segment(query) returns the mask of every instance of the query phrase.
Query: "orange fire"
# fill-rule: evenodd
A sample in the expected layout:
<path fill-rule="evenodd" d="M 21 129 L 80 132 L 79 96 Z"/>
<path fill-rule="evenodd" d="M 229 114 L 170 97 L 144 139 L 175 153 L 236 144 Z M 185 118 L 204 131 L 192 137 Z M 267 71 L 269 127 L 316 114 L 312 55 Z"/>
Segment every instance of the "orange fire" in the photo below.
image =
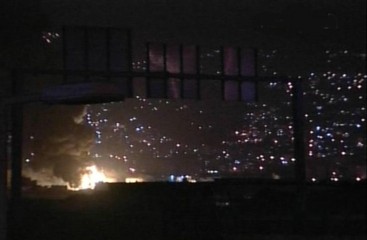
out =
<path fill-rule="evenodd" d="M 87 167 L 86 167 L 84 172 L 81 175 L 81 182 L 79 186 L 77 187 L 72 187 L 68 186 L 68 189 L 70 190 L 79 191 L 77 190 L 93 189 L 95 188 L 97 183 L 104 182 L 115 182 L 115 179 L 107 177 L 103 171 L 98 169 L 96 165 L 92 165 Z"/>

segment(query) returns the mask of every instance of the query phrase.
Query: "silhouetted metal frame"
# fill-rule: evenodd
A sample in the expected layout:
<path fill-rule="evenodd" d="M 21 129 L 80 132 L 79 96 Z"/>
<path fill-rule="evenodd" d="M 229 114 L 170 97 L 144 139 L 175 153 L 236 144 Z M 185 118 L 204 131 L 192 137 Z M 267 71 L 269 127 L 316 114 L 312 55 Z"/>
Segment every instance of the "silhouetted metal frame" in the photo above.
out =
<path fill-rule="evenodd" d="M 84 70 L 87 71 L 91 70 L 89 64 L 89 54 L 90 49 L 89 42 L 89 34 L 94 30 L 102 30 L 106 41 L 105 47 L 106 55 L 106 71 L 112 71 L 111 66 L 111 37 L 111 31 L 124 31 L 126 38 L 126 50 L 127 72 L 131 72 L 133 70 L 132 67 L 133 58 L 132 49 L 132 34 L 131 29 L 126 28 L 126 29 L 106 27 L 96 27 L 74 26 L 63 26 L 61 32 L 62 30 L 62 51 L 63 65 L 63 69 L 67 69 L 67 41 L 68 43 L 67 34 L 67 30 L 71 29 L 83 31 L 83 44 L 84 48 L 83 55 L 83 60 Z M 132 89 L 132 77 L 127 78 L 128 89 Z M 69 74 L 66 72 L 63 76 L 64 83 L 67 83 Z M 127 97 L 131 97 L 133 94 L 133 92 L 128 90 Z M 83 76 L 85 81 L 88 81 L 88 78 L 92 75 Z"/>
<path fill-rule="evenodd" d="M 147 44 L 146 42 L 146 71 L 147 75 L 149 73 L 151 69 L 149 68 L 151 68 L 150 59 L 150 45 L 152 45 L 148 42 Z M 151 90 L 150 85 L 149 83 L 150 79 L 151 78 L 147 77 L 145 79 L 146 90 L 146 94 L 147 98 L 148 98 L 152 97 L 150 96 Z"/>
<path fill-rule="evenodd" d="M 302 79 L 291 79 L 287 77 L 267 77 L 257 76 L 251 77 L 247 76 L 243 76 L 211 74 L 202 74 L 170 73 L 166 71 L 160 72 L 150 72 L 114 71 L 104 71 L 82 70 L 48 70 L 26 69 L 15 71 L 13 75 L 14 86 L 21 85 L 18 81 L 21 81 L 21 75 L 39 75 L 60 76 L 64 75 L 73 76 L 86 77 L 97 76 L 105 78 L 104 82 L 114 82 L 111 79 L 118 77 L 131 79 L 136 78 L 143 78 L 147 79 L 147 83 L 151 79 L 162 79 L 167 80 L 171 78 L 182 79 L 199 79 L 202 81 L 210 81 L 217 80 L 222 81 L 231 80 L 240 82 L 251 82 L 255 83 L 266 82 L 280 82 L 285 84 L 291 82 L 293 87 L 292 92 L 293 119 L 298 121 L 294 123 L 295 133 L 298 129 L 303 127 L 302 92 Z M 300 147 L 303 143 L 295 140 L 296 147 Z M 128 89 L 129 92 L 133 92 L 132 84 L 129 84 Z M 14 87 L 14 94 L 16 95 L 16 87 Z M 149 70 L 149 62 L 147 62 L 147 67 Z M 301 136 L 299 132 L 295 137 Z"/>
<path fill-rule="evenodd" d="M 166 72 L 167 72 L 167 45 L 165 44 L 163 44 L 163 71 Z M 164 81 L 164 90 L 163 88 L 164 94 L 164 98 L 167 98 L 168 96 L 168 78 L 165 78 Z"/>
<path fill-rule="evenodd" d="M 260 77 L 230 76 L 210 74 L 191 74 L 160 72 L 140 72 L 124 71 L 120 72 L 108 71 L 94 71 L 90 70 L 86 71 L 66 70 L 23 70 L 14 71 L 12 75 L 13 96 L 16 98 L 22 94 L 21 90 L 23 87 L 23 80 L 22 76 L 30 74 L 37 75 L 47 74 L 49 76 L 79 76 L 83 77 L 102 76 L 110 81 L 115 77 L 121 77 L 131 79 L 135 78 L 156 79 L 167 79 L 171 78 L 186 79 L 199 79 L 203 81 L 221 80 L 223 82 L 226 80 L 237 80 L 239 84 L 243 81 L 252 82 L 282 82 L 283 84 L 292 83 L 292 107 L 294 139 L 294 155 L 296 160 L 295 165 L 295 181 L 297 188 L 297 203 L 299 207 L 295 213 L 294 228 L 296 232 L 303 232 L 304 198 L 306 182 L 305 163 L 304 128 L 304 124 L 302 79 L 292 79 L 285 77 Z M 23 120 L 23 106 L 21 103 L 12 105 L 11 111 L 13 120 L 12 127 L 11 170 L 11 199 L 10 210 L 13 212 L 21 198 L 21 191 L 22 185 L 21 181 L 22 163 L 22 136 L 23 132 L 22 128 Z M 133 92 L 131 83 L 128 92 Z"/>
<path fill-rule="evenodd" d="M 184 71 L 184 66 L 183 61 L 184 63 L 183 54 L 183 44 L 180 44 L 179 47 L 179 71 L 182 75 Z M 184 90 L 183 92 L 184 86 L 184 78 L 185 77 L 181 76 L 179 77 L 178 77 L 180 81 L 180 97 L 183 98 L 184 98 Z"/>
<path fill-rule="evenodd" d="M 196 50 L 195 52 L 196 56 L 196 74 L 197 76 L 195 80 L 196 80 L 197 84 L 197 97 L 200 101 L 201 97 L 201 90 L 200 92 L 201 86 L 201 80 L 200 76 L 201 70 L 200 68 L 201 64 L 200 58 L 200 54 L 201 50 L 199 45 L 195 46 Z"/>
<path fill-rule="evenodd" d="M 12 131 L 11 140 L 12 144 L 11 151 L 11 169 L 12 167 L 11 176 L 11 203 L 17 204 L 21 196 L 21 191 L 22 181 L 21 183 L 22 175 L 22 147 L 23 137 L 22 139 L 23 131 L 23 103 L 17 103 L 11 105 L 11 120 L 12 118 L 11 127 Z M 21 94 L 23 87 L 23 82 L 20 74 L 16 71 L 12 71 L 12 95 L 17 96 Z"/>
<path fill-rule="evenodd" d="M 127 51 L 128 67 L 127 71 L 112 71 L 108 55 L 107 58 L 107 71 L 97 71 L 89 69 L 87 65 L 85 70 L 70 70 L 66 69 L 62 70 L 24 69 L 13 71 L 12 78 L 12 93 L 15 98 L 22 95 L 23 81 L 22 76 L 27 74 L 38 75 L 46 74 L 49 76 L 63 76 L 65 84 L 68 76 L 78 76 L 84 79 L 97 76 L 105 78 L 108 82 L 117 77 L 128 79 L 127 84 L 127 97 L 133 97 L 133 87 L 132 80 L 135 78 L 146 78 L 146 85 L 147 97 L 150 98 L 149 79 L 161 79 L 165 81 L 166 89 L 165 94 L 167 98 L 167 81 L 171 78 L 180 80 L 180 96 L 184 100 L 184 79 L 195 79 L 197 86 L 197 97 L 200 98 L 200 85 L 201 81 L 210 81 L 217 80 L 221 81 L 222 87 L 222 99 L 224 99 L 224 83 L 228 80 L 237 81 L 239 88 L 239 100 L 242 99 L 241 82 L 253 82 L 256 87 L 256 100 L 258 100 L 258 84 L 261 82 L 280 82 L 284 84 L 291 82 L 293 87 L 292 90 L 292 106 L 293 122 L 294 140 L 295 172 L 295 178 L 298 188 L 299 203 L 302 207 L 304 194 L 304 188 L 306 183 L 305 162 L 304 129 L 304 124 L 302 79 L 293 79 L 286 77 L 273 77 L 249 76 L 241 76 L 241 48 L 237 48 L 238 66 L 238 75 L 224 75 L 223 46 L 221 49 L 221 74 L 204 74 L 200 72 L 200 48 L 196 45 L 196 73 L 192 74 L 184 73 L 183 48 L 183 44 L 179 45 L 179 73 L 169 73 L 167 70 L 167 45 L 163 45 L 163 72 L 150 72 L 150 46 L 147 42 L 146 49 L 146 72 L 134 72 L 132 68 L 132 49 L 131 32 L 127 31 L 128 42 Z M 21 198 L 22 145 L 23 104 L 15 104 L 11 106 L 11 112 L 13 121 L 12 126 L 11 174 L 11 207 L 18 203 Z M 107 54 L 110 54 L 110 31 L 106 30 L 107 43 L 106 44 Z M 301 207 L 296 218 L 297 226 L 302 226 L 300 224 L 303 208 Z M 66 51 L 64 47 L 63 54 L 65 64 Z M 88 49 L 85 52 L 85 59 L 88 55 Z M 255 57 L 255 67 L 257 61 Z M 87 31 L 85 29 L 85 37 Z M 64 39 L 64 45 L 66 40 Z"/>

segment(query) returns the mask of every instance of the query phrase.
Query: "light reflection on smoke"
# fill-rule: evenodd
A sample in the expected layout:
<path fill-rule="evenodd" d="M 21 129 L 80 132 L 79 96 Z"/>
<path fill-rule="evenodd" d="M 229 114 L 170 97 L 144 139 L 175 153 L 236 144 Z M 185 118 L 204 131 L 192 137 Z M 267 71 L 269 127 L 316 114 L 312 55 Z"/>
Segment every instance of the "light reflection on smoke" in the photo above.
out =
<path fill-rule="evenodd" d="M 22 173 L 23 173 L 24 176 L 29 178 L 33 180 L 36 180 L 38 185 L 46 187 L 65 185 L 67 185 L 67 182 L 60 178 L 55 176 L 52 171 L 51 169 L 44 169 L 37 171 L 32 170 L 34 169 L 29 168 L 25 168 Z"/>
<path fill-rule="evenodd" d="M 84 124 L 83 120 L 86 112 L 85 106 L 77 105 L 79 106 L 57 106 L 31 105 L 25 110 L 24 133 L 25 138 L 24 143 L 24 158 L 29 160 L 25 162 L 24 175 L 38 181 L 38 184 L 49 185 L 67 183 L 71 186 L 79 186 L 80 182 L 80 172 L 91 164 L 88 154 L 94 140 L 94 132 L 92 128 Z M 32 136 L 31 140 L 28 136 Z"/>

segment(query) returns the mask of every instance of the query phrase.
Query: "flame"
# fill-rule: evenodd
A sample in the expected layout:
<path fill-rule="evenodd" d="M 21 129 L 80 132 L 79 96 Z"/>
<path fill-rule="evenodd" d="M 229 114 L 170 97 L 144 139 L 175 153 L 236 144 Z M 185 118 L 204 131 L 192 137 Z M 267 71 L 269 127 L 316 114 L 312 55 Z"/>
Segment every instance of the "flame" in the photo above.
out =
<path fill-rule="evenodd" d="M 104 182 L 115 182 L 115 179 L 107 177 L 103 171 L 99 170 L 98 170 L 97 166 L 93 165 L 86 167 L 82 174 L 81 175 L 81 182 L 79 186 L 78 187 L 74 187 L 68 186 L 68 189 L 70 190 L 79 191 L 77 190 L 93 189 L 96 187 L 97 183 Z"/>

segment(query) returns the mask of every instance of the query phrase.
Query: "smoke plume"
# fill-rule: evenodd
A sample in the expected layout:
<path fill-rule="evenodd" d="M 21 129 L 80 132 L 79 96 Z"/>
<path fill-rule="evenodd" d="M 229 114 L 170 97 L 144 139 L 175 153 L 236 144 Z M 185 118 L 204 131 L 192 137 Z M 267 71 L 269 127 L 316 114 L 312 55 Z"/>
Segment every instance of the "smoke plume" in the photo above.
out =
<path fill-rule="evenodd" d="M 35 105 L 25 109 L 24 134 L 25 138 L 24 143 L 24 149 L 25 169 L 24 174 L 36 180 L 45 184 L 45 174 L 40 173 L 47 173 L 48 179 L 59 179 L 70 184 L 72 186 L 77 186 L 80 181 L 80 173 L 89 161 L 89 151 L 94 139 L 94 134 L 93 129 L 83 123 L 83 119 L 86 113 L 86 107 L 77 105 L 75 106 L 45 106 Z"/>

